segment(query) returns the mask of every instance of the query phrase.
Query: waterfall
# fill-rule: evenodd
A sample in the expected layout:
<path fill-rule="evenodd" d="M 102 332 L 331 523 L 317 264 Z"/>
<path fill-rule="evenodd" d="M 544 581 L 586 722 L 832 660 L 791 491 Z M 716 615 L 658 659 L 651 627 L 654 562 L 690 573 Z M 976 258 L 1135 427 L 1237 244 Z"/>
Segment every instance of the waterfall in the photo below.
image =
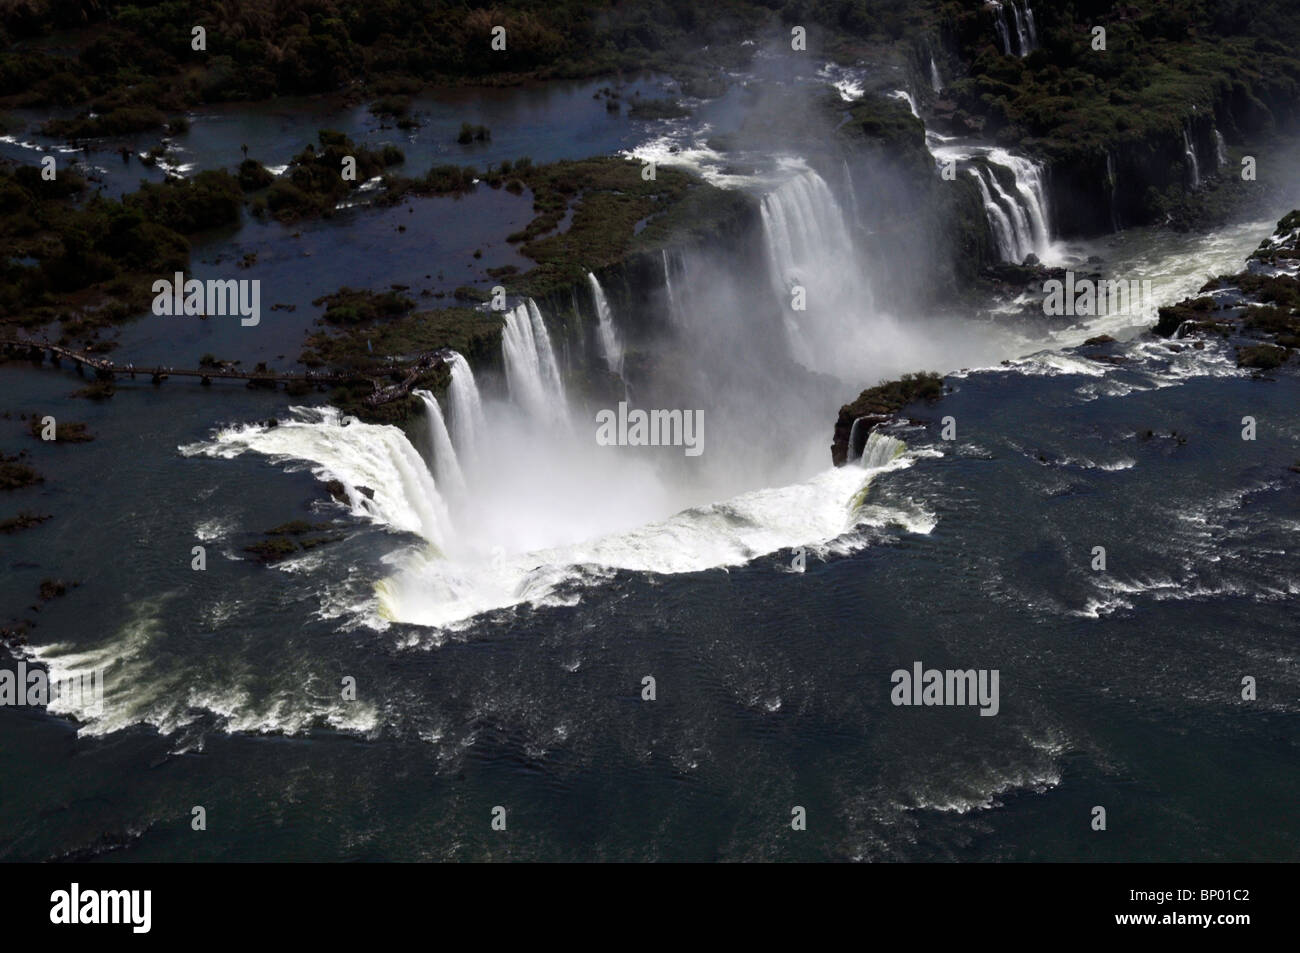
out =
<path fill-rule="evenodd" d="M 1000 41 L 1004 55 L 1013 55 L 1009 31 L 1005 17 L 1005 10 L 1000 2 L 992 2 L 991 7 L 993 12 L 995 29 Z"/>
<path fill-rule="evenodd" d="M 616 328 L 613 322 L 611 310 L 602 288 L 594 273 L 588 272 L 587 277 L 593 293 L 598 319 L 598 329 L 604 357 L 610 371 L 622 377 L 623 369 L 623 348 Z"/>
<path fill-rule="evenodd" d="M 1015 0 L 1010 0 L 1010 5 L 1014 19 L 1019 47 L 1019 56 L 1024 57 L 1038 46 L 1035 25 L 1032 11 L 1026 2 L 1023 16 Z"/>
<path fill-rule="evenodd" d="M 563 384 L 547 329 L 536 303 L 531 298 L 506 313 L 506 322 L 502 342 L 507 383 L 513 400 L 538 420 L 558 423 L 567 420 L 567 407 Z"/>
<path fill-rule="evenodd" d="M 1036 27 L 1032 11 L 1026 2 L 1023 14 L 1014 0 L 1007 0 L 1006 6 L 997 0 L 991 0 L 987 7 L 992 11 L 995 30 L 1001 44 L 1004 55 L 1016 55 L 1022 58 L 1038 46 Z M 1012 41 L 1011 27 L 1007 20 L 1006 9 L 1007 4 L 1010 6 L 1015 32 L 1015 42 Z"/>
<path fill-rule="evenodd" d="M 1118 179 L 1112 152 L 1106 151 L 1106 174 L 1109 193 L 1110 216 L 1113 231 L 1119 231 L 1116 199 Z"/>
<path fill-rule="evenodd" d="M 859 461 L 860 466 L 867 469 L 877 469 L 890 463 L 907 449 L 904 441 L 881 433 L 874 428 L 869 434 Z"/>
<path fill-rule="evenodd" d="M 896 90 L 890 94 L 893 98 L 897 98 L 906 102 L 913 116 L 920 119 L 920 116 L 914 98 L 907 90 Z"/>
<path fill-rule="evenodd" d="M 814 171 L 809 170 L 762 197 L 761 213 L 776 290 L 780 296 L 788 301 L 792 284 L 808 287 L 810 278 L 818 277 L 831 259 L 841 257 L 852 245 L 849 231 L 838 203 L 824 180 Z M 816 290 L 824 292 L 826 287 L 822 286 Z"/>
<path fill-rule="evenodd" d="M 1008 193 L 993 170 L 974 165 L 968 170 L 976 179 L 1000 257 L 1004 261 L 1020 263 L 1031 253 L 1043 262 L 1051 251 L 1051 240 L 1045 194 L 1039 167 L 1030 160 L 998 150 L 992 150 L 985 156 L 990 164 L 1010 170 L 1015 177 L 1015 193 Z"/>
<path fill-rule="evenodd" d="M 999 149 L 992 149 L 988 156 L 990 162 L 1011 169 L 1015 177 L 1016 188 L 1022 200 L 1032 228 L 1032 248 L 1041 260 L 1048 253 L 1051 240 L 1046 190 L 1043 184 L 1041 165 L 1021 156 Z"/>
<path fill-rule="evenodd" d="M 1024 21 L 1020 12 L 1014 1 L 1015 0 L 1011 0 L 1010 5 L 1015 24 L 1019 53 L 1022 57 L 1029 51 L 1029 42 L 1025 27 Z"/>
<path fill-rule="evenodd" d="M 424 403 L 429 424 L 433 471 L 436 483 L 455 498 L 464 500 L 466 493 L 466 485 L 463 473 L 440 407 L 433 394 L 424 390 L 416 390 L 412 393 Z"/>
<path fill-rule="evenodd" d="M 834 353 L 831 340 L 808 339 L 817 330 L 829 335 L 834 322 L 842 318 L 835 309 L 870 308 L 870 291 L 856 267 L 854 245 L 841 208 L 826 182 L 815 171 L 807 170 L 763 197 L 760 208 L 774 289 L 781 303 L 790 351 L 795 360 L 811 368 L 816 366 L 813 354 Z M 796 287 L 804 289 L 806 311 L 797 312 L 792 309 L 792 292 Z"/>
<path fill-rule="evenodd" d="M 399 427 L 367 423 L 340 414 L 335 408 L 293 408 L 290 418 L 271 428 L 260 424 L 222 429 L 210 443 L 181 449 L 187 456 L 197 453 L 227 459 L 251 450 L 295 469 L 297 460 L 310 462 L 313 474 L 321 481 L 338 480 L 343 484 L 348 504 L 355 515 L 422 537 L 443 551 L 455 539 L 446 505 L 427 466 Z"/>
<path fill-rule="evenodd" d="M 466 466 L 472 467 L 480 452 L 481 443 L 487 431 L 481 397 L 471 368 L 466 359 L 454 351 L 451 358 L 451 379 L 447 396 L 450 421 L 450 435 L 459 459 L 463 460 Z"/>
<path fill-rule="evenodd" d="M 998 175 L 990 170 L 989 182 L 1001 206 L 1006 212 L 1012 227 L 1015 246 L 1015 261 L 1022 261 L 1033 249 L 1033 234 L 1028 215 L 1018 199 L 1007 192 L 1002 185 Z"/>
<path fill-rule="evenodd" d="M 1214 128 L 1214 134 L 1216 145 L 1216 156 L 1217 168 L 1221 169 L 1228 163 L 1228 159 L 1225 140 L 1217 128 Z"/>
<path fill-rule="evenodd" d="M 942 78 L 932 55 L 929 62 L 930 68 L 930 80 L 933 92 L 937 94 L 941 92 L 943 88 Z"/>
<path fill-rule="evenodd" d="M 854 184 L 851 170 L 846 158 L 843 162 L 843 166 L 845 181 L 850 203 L 850 208 L 853 213 L 853 221 L 861 226 L 864 220 Z"/>
<path fill-rule="evenodd" d="M 977 181 L 983 200 L 986 213 L 997 247 L 999 258 L 1004 261 L 1018 261 L 1018 245 L 1010 219 L 1000 205 L 994 201 L 984 177 L 984 171 L 977 167 L 973 167 L 968 171 Z"/>
<path fill-rule="evenodd" d="M 1194 145 L 1192 141 L 1188 127 L 1184 125 L 1183 132 L 1183 136 L 1185 148 L 1185 156 L 1189 163 L 1192 179 L 1192 188 L 1198 188 L 1200 184 L 1199 164 Z"/>
<path fill-rule="evenodd" d="M 680 324 L 682 319 L 676 294 L 674 290 L 668 252 L 666 248 L 661 251 L 670 322 L 674 324 Z"/>

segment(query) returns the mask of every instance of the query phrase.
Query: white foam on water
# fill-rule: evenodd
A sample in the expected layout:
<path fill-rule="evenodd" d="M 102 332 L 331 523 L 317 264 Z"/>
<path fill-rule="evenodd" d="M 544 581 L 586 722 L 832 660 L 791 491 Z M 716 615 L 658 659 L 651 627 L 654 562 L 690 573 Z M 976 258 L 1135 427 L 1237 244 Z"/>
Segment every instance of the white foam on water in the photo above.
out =
<path fill-rule="evenodd" d="M 847 467 L 829 469 L 800 484 L 753 491 L 722 502 L 690 508 L 668 518 L 578 543 L 513 554 L 501 553 L 467 562 L 442 559 L 437 553 L 418 547 L 397 560 L 399 571 L 376 585 L 381 619 L 435 627 L 450 626 L 489 611 L 520 604 L 547 605 L 566 595 L 559 590 L 566 584 L 599 582 L 618 570 L 665 575 L 744 565 L 762 555 L 799 546 L 839 553 L 854 551 L 870 541 L 866 529 L 895 526 L 909 532 L 928 533 L 934 528 L 935 516 L 917 507 L 875 505 L 863 497 L 871 481 L 881 473 L 912 465 L 912 457 L 892 454 L 887 464 L 875 468 Z"/>
<path fill-rule="evenodd" d="M 453 537 L 448 509 L 422 459 L 401 430 L 395 426 L 367 424 L 342 415 L 333 408 L 292 407 L 290 418 L 270 427 L 258 423 L 222 428 L 209 440 L 178 448 L 184 456 L 205 456 L 230 459 L 253 450 L 288 468 L 308 466 L 321 481 L 336 479 L 343 483 L 352 514 L 399 530 L 416 533 L 440 548 L 448 546 Z M 361 490 L 363 486 L 373 492 L 373 498 Z"/>

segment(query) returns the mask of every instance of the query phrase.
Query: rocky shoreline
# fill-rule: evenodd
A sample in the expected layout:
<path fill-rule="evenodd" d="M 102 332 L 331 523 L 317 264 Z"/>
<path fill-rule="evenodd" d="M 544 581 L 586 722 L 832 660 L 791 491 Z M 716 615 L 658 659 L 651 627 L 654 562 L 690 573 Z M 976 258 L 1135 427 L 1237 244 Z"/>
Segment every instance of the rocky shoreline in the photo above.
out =
<path fill-rule="evenodd" d="M 1245 269 L 1237 274 L 1220 276 L 1204 284 L 1198 296 L 1160 310 L 1159 320 L 1153 330 L 1157 335 L 1179 341 L 1215 336 L 1234 338 L 1238 366 L 1265 371 L 1277 369 L 1293 361 L 1300 346 L 1300 218 L 1299 209 L 1285 216 L 1274 231 L 1248 259 Z"/>

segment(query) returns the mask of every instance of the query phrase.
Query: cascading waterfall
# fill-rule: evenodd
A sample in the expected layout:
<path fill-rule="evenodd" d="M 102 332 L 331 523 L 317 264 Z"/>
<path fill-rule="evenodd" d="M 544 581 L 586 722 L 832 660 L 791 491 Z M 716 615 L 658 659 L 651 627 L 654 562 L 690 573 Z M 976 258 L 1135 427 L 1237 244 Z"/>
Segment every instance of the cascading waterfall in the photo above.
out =
<path fill-rule="evenodd" d="M 969 171 L 977 182 L 981 193 L 986 213 L 997 247 L 999 258 L 1004 261 L 1020 262 L 1019 245 L 1009 216 L 993 198 L 985 178 L 986 173 L 980 167 L 972 167 Z"/>
<path fill-rule="evenodd" d="M 1035 23 L 1032 11 L 1026 2 L 1023 14 L 1014 0 L 1007 0 L 1006 5 L 995 0 L 989 4 L 994 18 L 994 24 L 1004 55 L 1016 55 L 1022 58 L 1038 47 L 1038 43 Z M 1007 19 L 1006 6 L 1010 7 L 1014 27 L 1014 43 L 1011 25 Z"/>
<path fill-rule="evenodd" d="M 1216 156 L 1217 166 L 1220 170 L 1228 163 L 1228 159 L 1226 145 L 1224 138 L 1217 128 L 1214 128 L 1214 134 L 1216 145 Z"/>
<path fill-rule="evenodd" d="M 890 463 L 906 450 L 906 442 L 873 429 L 868 435 L 858 464 L 865 469 L 877 469 Z"/>
<path fill-rule="evenodd" d="M 467 489 L 463 473 L 439 403 L 432 393 L 424 390 L 416 390 L 412 393 L 423 402 L 428 420 L 432 458 L 432 468 L 437 485 L 456 499 L 464 499 Z"/>
<path fill-rule="evenodd" d="M 393 528 L 421 536 L 445 554 L 455 539 L 448 509 L 427 465 L 398 426 L 369 424 L 344 416 L 333 408 L 293 408 L 292 417 L 272 427 L 259 424 L 223 429 L 209 442 L 180 449 L 187 455 L 201 454 L 226 459 L 251 451 L 282 461 L 309 461 L 318 480 L 338 479 L 342 484 L 352 513 Z"/>
<path fill-rule="evenodd" d="M 1023 19 L 1013 0 L 1009 3 L 1013 16 L 1015 26 L 1018 45 L 1018 49 L 1022 56 L 1027 51 L 1028 45 L 1028 39 Z"/>
<path fill-rule="evenodd" d="M 1006 21 L 1004 8 L 1001 3 L 994 2 L 991 6 L 993 11 L 995 29 L 1001 44 L 1004 55 L 1013 55 L 1010 34 Z"/>
<path fill-rule="evenodd" d="M 943 82 L 934 58 L 931 55 L 929 64 L 930 68 L 930 80 L 933 92 L 937 94 L 941 92 L 943 88 Z"/>
<path fill-rule="evenodd" d="M 891 466 L 906 450 L 905 442 L 897 438 L 883 434 L 874 428 L 868 435 L 861 454 L 858 459 L 856 468 L 845 468 L 866 471 L 868 475 L 849 502 L 850 520 L 857 520 L 861 517 L 873 480 L 879 472 Z"/>
<path fill-rule="evenodd" d="M 459 353 L 453 352 L 451 359 L 451 379 L 448 392 L 450 435 L 459 458 L 471 466 L 481 453 L 481 443 L 487 431 L 481 396 L 472 370 L 467 360 Z"/>
<path fill-rule="evenodd" d="M 1001 149 L 992 149 L 987 156 L 991 163 L 1010 169 L 1015 177 L 1016 189 L 1021 199 L 1032 229 L 1032 248 L 1041 260 L 1048 253 L 1051 241 L 1046 190 L 1043 183 L 1041 165 L 1030 160 Z"/>
<path fill-rule="evenodd" d="M 896 90 L 890 95 L 894 98 L 898 98 L 906 102 L 913 116 L 920 119 L 920 116 L 914 98 L 911 93 L 905 90 Z"/>
<path fill-rule="evenodd" d="M 1027 255 L 1033 254 L 1041 261 L 1046 261 L 1051 252 L 1050 217 L 1040 164 L 995 147 L 982 153 L 989 164 L 1010 171 L 1014 181 L 1014 191 L 1008 192 L 992 169 L 982 169 L 975 165 L 971 170 L 978 182 L 1001 259 L 1021 263 Z"/>
<path fill-rule="evenodd" d="M 1053 244 L 1050 213 L 1042 164 L 1000 148 L 970 144 L 954 143 L 935 137 L 933 142 L 927 139 L 931 152 L 940 166 L 949 161 L 970 163 L 965 169 L 975 179 L 983 201 L 986 217 L 1001 260 L 1020 264 L 1031 253 L 1041 262 L 1052 263 L 1058 257 Z"/>
<path fill-rule="evenodd" d="M 611 308 L 600 284 L 594 273 L 588 272 L 587 277 L 593 293 L 598 319 L 598 329 L 604 357 L 610 371 L 622 377 L 623 369 L 623 347 L 616 327 L 613 321 Z"/>
<path fill-rule="evenodd" d="M 538 420 L 563 424 L 567 419 L 567 404 L 564 388 L 549 335 L 539 309 L 531 298 L 506 313 L 506 323 L 502 340 L 507 383 L 513 400 Z"/>
<path fill-rule="evenodd" d="M 845 255 L 852 256 L 854 245 L 839 204 L 825 181 L 815 171 L 807 170 L 763 197 L 761 211 L 773 282 L 777 294 L 784 304 L 783 311 L 792 357 L 810 368 L 816 365 L 807 335 L 811 329 L 801 325 L 795 313 L 829 315 L 828 309 L 806 302 L 807 312 L 795 312 L 790 306 L 793 288 L 800 287 L 808 297 L 845 306 L 863 301 L 862 279 L 845 266 Z M 827 353 L 818 347 L 817 353 Z"/>
<path fill-rule="evenodd" d="M 990 171 L 989 183 L 1000 204 L 1006 211 L 1012 226 L 1017 258 L 1021 262 L 1034 248 L 1033 233 L 1029 217 L 1019 200 L 1005 190 L 997 174 Z"/>
<path fill-rule="evenodd" d="M 1185 148 L 1185 154 L 1191 173 L 1193 188 L 1198 188 L 1200 184 L 1199 164 L 1193 141 L 1188 127 L 1184 125 L 1183 132 L 1183 136 Z"/>

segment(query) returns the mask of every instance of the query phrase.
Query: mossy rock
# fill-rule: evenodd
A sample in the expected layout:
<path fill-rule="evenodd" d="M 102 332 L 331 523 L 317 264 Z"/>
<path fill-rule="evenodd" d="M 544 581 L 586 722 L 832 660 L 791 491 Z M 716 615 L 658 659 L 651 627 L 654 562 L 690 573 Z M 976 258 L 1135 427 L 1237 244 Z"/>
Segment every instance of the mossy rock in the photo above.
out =
<path fill-rule="evenodd" d="M 16 516 L 3 519 L 0 519 L 0 534 L 10 534 L 37 526 L 53 517 L 49 514 L 39 514 L 28 511 L 20 511 Z"/>
<path fill-rule="evenodd" d="M 0 458 L 0 490 L 16 490 L 44 482 L 44 477 L 34 468 L 18 461 L 16 457 Z"/>
<path fill-rule="evenodd" d="M 77 422 L 55 422 L 55 442 L 64 443 L 75 443 L 88 442 L 94 439 L 85 423 Z M 41 415 L 32 415 L 29 421 L 29 430 L 32 436 L 42 440 L 43 423 Z"/>
<path fill-rule="evenodd" d="M 1269 344 L 1263 344 L 1238 348 L 1237 363 L 1238 367 L 1265 370 L 1275 369 L 1286 363 L 1290 353 L 1287 348 Z"/>

